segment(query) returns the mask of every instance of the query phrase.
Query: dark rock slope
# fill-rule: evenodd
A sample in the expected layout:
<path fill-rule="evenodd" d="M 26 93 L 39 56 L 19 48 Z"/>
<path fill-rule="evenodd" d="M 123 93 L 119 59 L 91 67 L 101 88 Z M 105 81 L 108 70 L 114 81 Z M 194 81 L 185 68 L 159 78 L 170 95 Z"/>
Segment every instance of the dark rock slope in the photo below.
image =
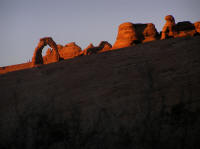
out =
<path fill-rule="evenodd" d="M 9 148 L 15 149 L 20 148 L 43 149 L 47 148 L 56 149 L 62 149 L 66 148 L 75 149 L 92 149 L 96 148 L 103 149 L 162 149 L 197 149 L 200 139 L 200 49 L 200 37 L 186 37 L 152 42 L 95 55 L 86 56 L 50 64 L 30 69 L 8 73 L 0 76 L 0 148 L 4 149 Z"/>

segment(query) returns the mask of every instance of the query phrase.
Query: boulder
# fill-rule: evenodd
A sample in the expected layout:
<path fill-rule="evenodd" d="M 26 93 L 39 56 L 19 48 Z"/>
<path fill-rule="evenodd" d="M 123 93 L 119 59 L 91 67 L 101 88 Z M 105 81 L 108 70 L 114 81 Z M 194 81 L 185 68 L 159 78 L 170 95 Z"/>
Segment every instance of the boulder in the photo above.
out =
<path fill-rule="evenodd" d="M 126 22 L 120 25 L 119 26 L 118 30 L 118 34 L 115 42 L 112 48 L 112 49 L 116 49 L 130 46 L 137 42 L 138 41 L 138 37 L 137 37 L 135 29 L 134 24 L 129 22 Z"/>
<path fill-rule="evenodd" d="M 66 46 L 61 46 L 60 44 L 59 49 L 59 53 L 61 57 L 61 58 L 66 59 L 72 58 L 78 56 L 81 51 L 81 49 L 78 45 L 77 46 L 75 42 L 72 42 L 65 45 Z"/>

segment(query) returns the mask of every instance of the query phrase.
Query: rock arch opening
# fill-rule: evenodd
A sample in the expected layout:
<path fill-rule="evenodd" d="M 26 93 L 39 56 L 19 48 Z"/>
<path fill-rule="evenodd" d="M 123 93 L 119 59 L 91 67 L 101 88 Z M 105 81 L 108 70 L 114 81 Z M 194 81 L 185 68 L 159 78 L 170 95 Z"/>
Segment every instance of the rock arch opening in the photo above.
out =
<path fill-rule="evenodd" d="M 43 37 L 45 38 L 41 38 L 36 48 L 35 49 L 34 54 L 32 60 L 32 65 L 35 66 L 42 64 L 45 64 L 59 61 L 60 59 L 60 57 L 56 43 L 55 43 L 51 37 Z M 47 46 L 47 45 L 52 49 L 48 49 L 46 54 L 49 54 L 48 57 L 42 56 L 42 52 L 45 46 Z"/>

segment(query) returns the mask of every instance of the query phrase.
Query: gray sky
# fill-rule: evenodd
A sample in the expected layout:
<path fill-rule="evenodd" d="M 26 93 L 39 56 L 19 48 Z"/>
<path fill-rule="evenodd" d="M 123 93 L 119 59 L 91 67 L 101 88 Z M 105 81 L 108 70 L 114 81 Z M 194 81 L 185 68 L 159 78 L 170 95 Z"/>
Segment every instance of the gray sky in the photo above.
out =
<path fill-rule="evenodd" d="M 47 36 L 51 36 L 57 44 L 66 44 L 75 41 L 83 50 L 90 42 L 97 46 L 101 40 L 105 40 L 113 44 L 117 35 L 118 25 L 124 22 L 143 23 L 154 23 L 158 31 L 160 31 L 165 23 L 164 18 L 166 15 L 171 14 L 175 17 L 176 22 L 185 21 L 190 21 L 193 23 L 200 20 L 200 0 L 97 0 L 23 0 L 0 0 L 0 66 L 22 63 L 31 60 L 34 50 L 40 38 Z"/>

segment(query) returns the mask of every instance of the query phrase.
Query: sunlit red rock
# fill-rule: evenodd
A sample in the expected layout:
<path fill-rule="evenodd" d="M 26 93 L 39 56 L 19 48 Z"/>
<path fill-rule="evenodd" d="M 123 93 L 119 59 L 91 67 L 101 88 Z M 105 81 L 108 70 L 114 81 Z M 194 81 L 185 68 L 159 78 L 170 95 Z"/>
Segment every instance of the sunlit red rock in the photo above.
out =
<path fill-rule="evenodd" d="M 44 64 L 44 61 L 42 55 L 42 51 L 45 46 L 48 45 L 52 48 L 52 51 L 50 55 L 48 56 L 50 57 L 46 57 L 45 62 L 46 63 L 50 63 L 59 61 L 60 57 L 59 53 L 58 52 L 57 46 L 56 44 L 51 37 L 43 37 L 45 38 L 41 38 L 36 48 L 35 49 L 32 60 L 32 65 L 35 66 L 42 64 Z"/>
<path fill-rule="evenodd" d="M 50 60 L 53 54 L 53 50 L 50 48 L 48 48 L 46 52 L 45 56 L 43 56 L 43 64 L 48 64 L 49 60 L 49 58 Z"/>
<path fill-rule="evenodd" d="M 84 50 L 79 53 L 79 56 L 88 55 L 89 53 L 89 51 L 88 53 L 89 49 L 94 48 L 94 45 L 91 43 L 90 43 L 87 48 L 84 49 Z"/>
<path fill-rule="evenodd" d="M 109 43 L 107 41 L 103 41 L 97 46 L 90 44 L 87 48 L 82 51 L 80 47 L 74 42 L 72 42 L 64 46 L 59 44 L 56 44 L 51 37 L 47 37 L 41 38 L 35 50 L 31 61 L 22 64 L 0 67 L 0 74 L 12 71 L 24 69 L 28 68 L 42 64 L 46 64 L 59 61 L 65 59 L 73 58 L 77 56 L 95 54 L 107 51 L 114 49 L 122 48 L 134 45 L 138 43 L 142 43 L 156 40 L 160 39 L 160 35 L 157 31 L 154 24 L 150 23 L 144 24 L 134 24 L 130 22 L 126 22 L 119 25 L 117 38 L 113 46 Z M 161 39 L 172 38 L 182 37 L 187 36 L 193 36 L 200 35 L 200 21 L 196 22 L 193 25 L 191 22 L 187 21 L 175 23 L 175 18 L 171 15 L 167 15 L 165 18 L 166 22 L 162 30 L 161 34 Z M 47 51 L 45 56 L 42 56 L 42 49 L 47 45 L 51 46 Z"/>
<path fill-rule="evenodd" d="M 178 22 L 176 25 L 176 33 L 174 34 L 174 38 L 178 37 L 193 36 L 194 36 L 195 32 L 196 33 L 194 24 L 192 24 L 192 23 L 188 21 L 183 21 L 185 22 Z"/>
<path fill-rule="evenodd" d="M 200 34 L 200 21 L 194 23 L 195 29 L 198 34 Z"/>
<path fill-rule="evenodd" d="M 147 42 L 152 41 L 157 39 L 158 33 L 156 29 L 154 24 L 150 23 L 148 23 L 146 28 L 145 29 L 143 33 L 144 37 L 144 40 L 141 42 Z"/>
<path fill-rule="evenodd" d="M 81 49 L 75 42 L 71 42 L 71 43 L 66 44 L 64 47 L 60 45 L 58 49 L 60 50 L 58 50 L 61 57 L 61 58 L 66 59 L 72 58 L 76 56 L 78 56 L 81 51 Z"/>
<path fill-rule="evenodd" d="M 112 45 L 110 43 L 106 41 L 104 41 L 100 42 L 101 43 L 97 46 L 101 49 L 97 52 L 99 53 L 108 51 L 112 49 Z"/>
<path fill-rule="evenodd" d="M 138 38 L 138 43 L 151 42 L 149 41 L 157 40 L 158 38 L 158 33 L 156 29 L 154 24 L 150 23 L 146 23 L 148 24 L 134 24 L 136 33 Z"/>
<path fill-rule="evenodd" d="M 122 24 L 121 24 L 118 29 L 118 34 L 115 42 L 112 48 L 113 49 L 121 48 L 130 46 L 134 44 L 134 42 L 138 40 L 138 38 L 136 34 L 135 28 L 133 23 L 127 22 Z"/>
<path fill-rule="evenodd" d="M 63 45 L 59 44 L 57 44 L 58 51 L 63 48 Z"/>
<path fill-rule="evenodd" d="M 175 27 L 176 29 L 175 25 L 176 26 L 174 17 L 171 15 L 167 15 L 165 18 L 166 22 L 162 30 L 161 39 L 164 39 L 174 37 L 175 32 L 176 34 L 176 30 Z"/>
<path fill-rule="evenodd" d="M 175 25 L 175 20 L 173 16 L 171 15 L 169 15 L 165 17 L 166 22 L 163 28 L 162 32 L 161 39 L 172 38 L 182 37 L 189 36 L 194 36 L 196 33 L 194 24 L 190 23 L 192 22 L 187 21 L 179 22 L 176 24 Z"/>

